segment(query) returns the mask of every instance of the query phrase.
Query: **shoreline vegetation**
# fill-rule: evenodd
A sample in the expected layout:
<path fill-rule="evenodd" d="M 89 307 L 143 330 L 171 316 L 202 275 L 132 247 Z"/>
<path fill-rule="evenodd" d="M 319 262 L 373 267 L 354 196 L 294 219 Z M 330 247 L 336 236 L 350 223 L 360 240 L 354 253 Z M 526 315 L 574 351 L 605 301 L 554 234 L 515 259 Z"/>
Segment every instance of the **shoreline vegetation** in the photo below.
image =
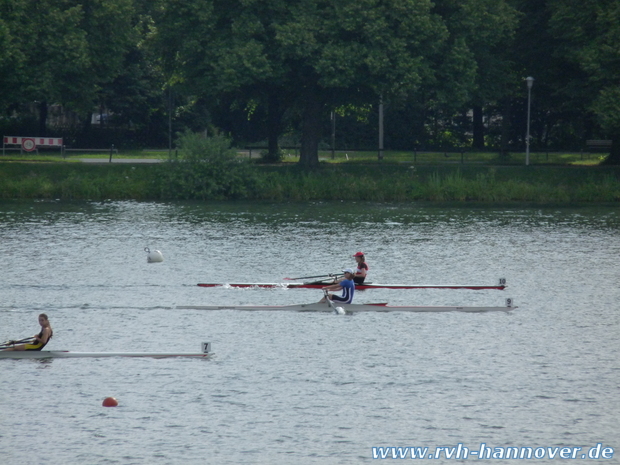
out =
<path fill-rule="evenodd" d="M 486 165 L 418 165 L 386 162 L 323 164 L 313 171 L 305 171 L 292 164 L 266 165 L 240 164 L 216 166 L 171 161 L 157 164 L 23 163 L 0 163 L 0 199 L 90 200 L 94 201 L 113 200 L 255 200 L 288 201 L 331 200 L 401 202 L 427 201 L 432 202 L 483 202 L 487 203 L 526 202 L 545 204 L 620 203 L 620 167 L 537 165 L 524 166 Z"/>
<path fill-rule="evenodd" d="M 532 154 L 530 166 L 523 165 L 523 158 L 500 157 L 491 153 L 440 153 L 386 152 L 383 160 L 377 160 L 377 152 L 358 152 L 332 158 L 330 152 L 323 152 L 322 160 L 315 169 L 302 168 L 295 161 L 295 154 L 284 154 L 282 163 L 265 164 L 231 148 L 229 140 L 222 136 L 205 137 L 187 132 L 179 136 L 178 147 L 169 157 L 166 151 L 114 156 L 125 159 L 123 163 L 84 163 L 76 156 L 67 159 L 51 155 L 7 156 L 0 158 L 0 199 L 88 200 L 92 201 L 115 200 L 161 201 L 178 200 L 225 200 L 304 201 L 326 200 L 397 202 L 456 202 L 562 204 L 601 203 L 620 203 L 620 166 L 599 166 L 600 156 L 579 154 Z M 145 158 L 157 158 L 151 163 L 143 163 Z"/>

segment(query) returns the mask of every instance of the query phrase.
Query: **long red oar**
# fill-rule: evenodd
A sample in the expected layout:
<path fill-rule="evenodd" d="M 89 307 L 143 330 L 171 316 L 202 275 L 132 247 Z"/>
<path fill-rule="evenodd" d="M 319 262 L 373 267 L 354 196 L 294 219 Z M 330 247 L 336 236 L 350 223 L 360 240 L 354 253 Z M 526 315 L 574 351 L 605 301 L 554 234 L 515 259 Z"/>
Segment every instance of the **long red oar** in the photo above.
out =
<path fill-rule="evenodd" d="M 328 274 L 313 276 L 309 276 L 293 278 L 282 278 L 285 280 L 295 280 L 308 279 L 321 278 L 325 278 L 341 276 L 342 274 L 343 273 L 338 274 L 336 273 L 332 273 Z"/>

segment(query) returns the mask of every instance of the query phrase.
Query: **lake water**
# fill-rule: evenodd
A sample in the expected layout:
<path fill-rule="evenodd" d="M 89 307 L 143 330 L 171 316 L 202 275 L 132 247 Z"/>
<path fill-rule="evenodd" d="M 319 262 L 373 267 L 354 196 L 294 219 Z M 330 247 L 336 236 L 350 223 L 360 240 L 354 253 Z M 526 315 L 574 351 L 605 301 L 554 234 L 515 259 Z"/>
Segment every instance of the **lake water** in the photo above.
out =
<path fill-rule="evenodd" d="M 103 203 L 0 202 L 0 341 L 38 333 L 37 314 L 47 312 L 55 332 L 47 349 L 99 352 L 197 352 L 202 341 L 212 342 L 212 359 L 102 359 L 0 360 L 0 464 L 353 464 L 374 462 L 373 447 L 428 447 L 434 463 L 467 463 L 478 458 L 446 459 L 450 447 L 531 448 L 543 462 L 567 461 L 549 457 L 557 447 L 579 448 L 576 458 L 612 447 L 615 455 L 596 462 L 620 463 L 620 266 L 620 212 L 617 207 L 546 208 L 530 207 L 459 207 L 365 203 L 307 203 L 299 204 L 107 202 Z M 506 277 L 508 290 L 373 290 L 356 293 L 356 302 L 387 301 L 396 305 L 502 305 L 508 296 L 520 307 L 509 313 L 460 314 L 365 313 L 352 316 L 306 313 L 181 310 L 182 305 L 290 304 L 317 301 L 322 294 L 317 290 L 199 288 L 198 282 L 282 282 L 284 278 L 337 272 L 354 264 L 351 254 L 360 250 L 367 254 L 371 281 L 386 283 L 445 284 L 493 284 Z M 147 264 L 144 247 L 161 250 L 164 262 Z M 117 397 L 118 408 L 101 407 L 104 397 Z M 490 459 L 491 463 L 512 463 L 516 460 Z"/>

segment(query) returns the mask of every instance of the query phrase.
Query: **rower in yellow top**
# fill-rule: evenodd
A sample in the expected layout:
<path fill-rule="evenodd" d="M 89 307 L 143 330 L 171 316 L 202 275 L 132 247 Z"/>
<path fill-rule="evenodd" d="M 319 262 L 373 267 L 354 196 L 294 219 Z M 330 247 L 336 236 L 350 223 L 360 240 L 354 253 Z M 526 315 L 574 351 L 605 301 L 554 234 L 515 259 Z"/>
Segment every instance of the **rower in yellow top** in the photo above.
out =
<path fill-rule="evenodd" d="M 43 313 L 39 315 L 38 320 L 41 327 L 41 330 L 39 334 L 34 336 L 30 342 L 24 344 L 20 344 L 4 349 L 6 351 L 41 351 L 53 336 L 53 332 L 47 315 Z"/>

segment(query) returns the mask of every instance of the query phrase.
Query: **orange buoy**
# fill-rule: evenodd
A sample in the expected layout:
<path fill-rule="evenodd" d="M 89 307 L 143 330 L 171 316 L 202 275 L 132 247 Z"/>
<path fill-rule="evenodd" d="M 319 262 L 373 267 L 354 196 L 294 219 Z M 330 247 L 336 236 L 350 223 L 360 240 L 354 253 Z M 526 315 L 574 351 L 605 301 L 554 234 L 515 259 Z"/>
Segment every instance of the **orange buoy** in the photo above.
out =
<path fill-rule="evenodd" d="M 105 398 L 102 404 L 102 406 L 107 407 L 114 407 L 118 406 L 118 401 L 113 397 L 108 397 L 106 398 Z"/>

